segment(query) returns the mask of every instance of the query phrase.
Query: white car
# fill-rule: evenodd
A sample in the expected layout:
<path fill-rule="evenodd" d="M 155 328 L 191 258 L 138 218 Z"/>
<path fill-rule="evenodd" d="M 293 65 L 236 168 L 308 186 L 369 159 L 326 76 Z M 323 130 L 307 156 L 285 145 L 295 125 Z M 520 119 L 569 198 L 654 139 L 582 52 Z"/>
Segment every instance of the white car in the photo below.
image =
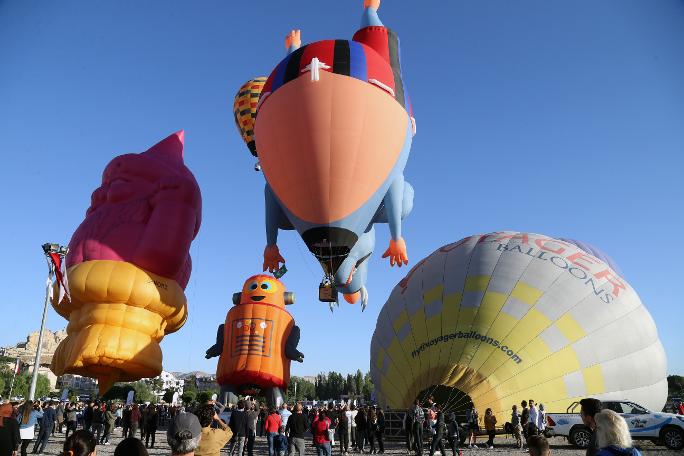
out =
<path fill-rule="evenodd" d="M 603 408 L 612 410 L 621 415 L 627 422 L 633 440 L 650 440 L 659 444 L 664 444 L 667 448 L 677 450 L 684 448 L 684 416 L 668 413 L 652 412 L 633 402 L 625 400 L 617 401 L 602 401 Z M 580 407 L 579 402 L 575 402 L 568 409 L 567 413 L 547 413 L 548 430 L 554 435 L 567 437 L 569 442 L 573 445 L 583 448 L 588 447 L 591 437 L 591 431 L 584 425 L 579 413 Z"/>

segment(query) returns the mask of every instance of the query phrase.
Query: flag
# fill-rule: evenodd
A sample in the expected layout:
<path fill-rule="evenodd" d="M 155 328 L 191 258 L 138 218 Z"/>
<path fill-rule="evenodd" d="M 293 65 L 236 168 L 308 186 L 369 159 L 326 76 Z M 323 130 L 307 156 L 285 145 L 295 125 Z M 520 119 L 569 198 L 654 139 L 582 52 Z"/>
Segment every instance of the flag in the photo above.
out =
<path fill-rule="evenodd" d="M 59 289 L 58 304 L 62 301 L 65 296 L 69 299 L 68 290 L 68 284 L 65 264 L 62 260 L 62 256 L 58 253 L 50 252 L 49 256 L 54 267 L 56 277 Z"/>
<path fill-rule="evenodd" d="M 15 364 L 14 373 L 15 375 L 19 374 L 19 373 L 21 369 L 21 364 L 22 364 L 19 358 L 17 358 Z"/>

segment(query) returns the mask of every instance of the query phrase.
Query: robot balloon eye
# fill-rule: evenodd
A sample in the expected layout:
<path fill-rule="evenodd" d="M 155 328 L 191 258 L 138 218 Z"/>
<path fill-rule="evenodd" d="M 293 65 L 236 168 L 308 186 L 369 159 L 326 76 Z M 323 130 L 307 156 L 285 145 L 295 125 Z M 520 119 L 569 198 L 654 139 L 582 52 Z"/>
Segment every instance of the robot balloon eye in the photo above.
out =
<path fill-rule="evenodd" d="M 258 284 L 257 282 L 253 282 L 249 285 L 249 289 L 252 290 L 256 290 L 258 288 Z"/>
<path fill-rule="evenodd" d="M 266 290 L 272 289 L 271 288 L 271 284 L 267 282 L 265 282 L 261 284 L 261 289 Z"/>

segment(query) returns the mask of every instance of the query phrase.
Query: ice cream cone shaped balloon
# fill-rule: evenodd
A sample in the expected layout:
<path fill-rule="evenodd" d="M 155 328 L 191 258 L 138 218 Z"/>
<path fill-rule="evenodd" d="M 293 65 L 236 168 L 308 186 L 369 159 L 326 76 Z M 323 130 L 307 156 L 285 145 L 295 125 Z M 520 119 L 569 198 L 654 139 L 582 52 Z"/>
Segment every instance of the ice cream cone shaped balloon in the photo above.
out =
<path fill-rule="evenodd" d="M 50 369 L 56 374 L 72 373 L 97 378 L 101 395 L 117 381 L 130 381 L 158 375 L 162 368 L 162 355 L 159 343 L 165 335 L 179 330 L 187 318 L 187 306 L 184 290 L 191 272 L 190 245 L 199 230 L 201 219 L 201 193 L 195 178 L 183 162 L 183 131 L 171 135 L 142 154 L 126 154 L 115 158 L 105 168 L 101 186 L 93 192 L 90 206 L 83 221 L 72 236 L 67 257 L 68 297 L 61 302 L 53 299 L 53 308 L 68 321 L 67 338 L 57 347 Z"/>

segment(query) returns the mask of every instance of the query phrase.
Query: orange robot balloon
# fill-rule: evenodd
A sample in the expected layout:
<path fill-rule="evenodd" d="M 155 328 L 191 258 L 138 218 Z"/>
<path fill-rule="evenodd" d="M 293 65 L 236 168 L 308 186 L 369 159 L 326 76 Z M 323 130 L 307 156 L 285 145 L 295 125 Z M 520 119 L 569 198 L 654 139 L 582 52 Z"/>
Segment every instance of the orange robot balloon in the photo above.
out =
<path fill-rule="evenodd" d="M 246 280 L 242 292 L 233 294 L 233 308 L 228 312 L 224 324 L 219 326 L 216 338 L 216 344 L 207 350 L 206 358 L 220 356 L 217 368 L 217 381 L 221 386 L 221 397 L 224 402 L 233 403 L 237 402 L 237 394 L 262 394 L 270 405 L 279 405 L 289 382 L 291 359 L 302 363 L 304 356 L 297 348 L 300 336 L 300 330 L 284 306 L 294 303 L 294 293 L 287 292 L 284 284 L 271 275 L 255 275 Z"/>

